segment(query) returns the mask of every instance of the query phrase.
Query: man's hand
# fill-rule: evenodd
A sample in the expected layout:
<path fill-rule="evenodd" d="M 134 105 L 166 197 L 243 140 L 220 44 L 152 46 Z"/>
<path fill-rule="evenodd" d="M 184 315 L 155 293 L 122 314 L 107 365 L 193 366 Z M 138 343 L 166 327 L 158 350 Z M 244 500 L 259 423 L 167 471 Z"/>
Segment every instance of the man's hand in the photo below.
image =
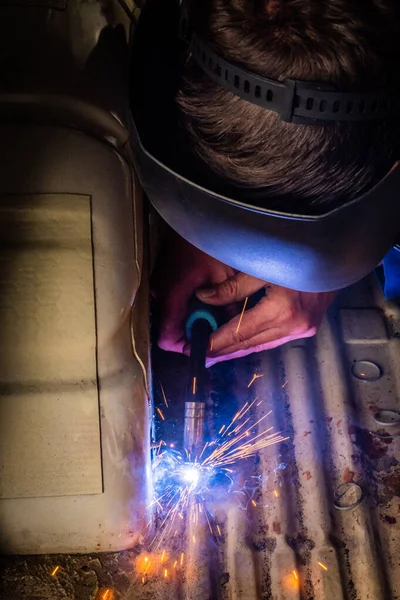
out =
<path fill-rule="evenodd" d="M 314 335 L 328 306 L 334 297 L 335 293 L 310 293 L 298 292 L 274 285 L 236 271 L 197 249 L 169 229 L 160 253 L 153 279 L 153 294 L 160 304 L 161 310 L 161 323 L 158 343 L 161 349 L 188 354 L 191 349 L 185 337 L 185 324 L 188 314 L 190 300 L 196 294 L 199 299 L 211 305 L 225 307 L 227 316 L 230 320 L 211 336 L 211 343 L 207 366 L 229 359 L 276 347 L 288 341 Z M 255 307 L 246 311 L 238 328 L 244 300 L 262 288 L 265 288 L 265 295 Z"/>
<path fill-rule="evenodd" d="M 216 307 L 240 302 L 242 306 L 246 298 L 264 287 L 265 295 L 255 306 L 241 315 L 242 310 L 232 319 L 212 334 L 209 356 L 207 367 L 224 360 L 241 357 L 251 353 L 273 348 L 296 339 L 309 337 L 315 334 L 327 308 L 335 296 L 335 292 L 325 293 L 313 293 L 299 292 L 271 284 L 242 273 L 237 273 L 218 285 L 197 291 L 197 298 Z M 187 345 L 184 349 L 186 354 L 189 349 Z"/>
<path fill-rule="evenodd" d="M 159 254 L 152 282 L 152 291 L 153 295 L 159 303 L 161 310 L 161 322 L 158 343 L 161 349 L 182 353 L 187 341 L 185 337 L 185 324 L 188 316 L 189 304 L 197 289 L 201 287 L 218 284 L 228 279 L 236 273 L 233 269 L 197 249 L 170 229 L 168 229 Z"/>

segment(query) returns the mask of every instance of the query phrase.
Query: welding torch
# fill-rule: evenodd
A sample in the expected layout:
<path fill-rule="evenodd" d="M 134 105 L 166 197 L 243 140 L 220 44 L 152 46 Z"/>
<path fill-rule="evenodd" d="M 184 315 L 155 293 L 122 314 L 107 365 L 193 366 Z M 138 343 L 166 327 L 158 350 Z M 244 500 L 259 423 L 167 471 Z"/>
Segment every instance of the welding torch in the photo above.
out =
<path fill-rule="evenodd" d="M 186 325 L 186 337 L 191 343 L 189 367 L 189 377 L 186 391 L 184 421 L 184 450 L 190 460 L 196 457 L 204 443 L 205 404 L 206 362 L 206 356 L 210 344 L 209 340 L 211 333 L 218 328 L 216 309 L 196 299 L 191 305 Z"/>
<path fill-rule="evenodd" d="M 191 343 L 189 370 L 189 378 L 186 390 L 184 420 L 184 438 L 183 447 L 190 461 L 195 459 L 199 454 L 204 446 L 205 407 L 206 391 L 205 387 L 206 381 L 206 357 L 210 342 L 209 337 L 225 320 L 220 308 L 211 306 L 195 299 L 191 304 L 186 325 L 186 337 Z M 249 298 L 245 305 L 247 310 L 253 308 L 265 294 L 264 287 Z"/>

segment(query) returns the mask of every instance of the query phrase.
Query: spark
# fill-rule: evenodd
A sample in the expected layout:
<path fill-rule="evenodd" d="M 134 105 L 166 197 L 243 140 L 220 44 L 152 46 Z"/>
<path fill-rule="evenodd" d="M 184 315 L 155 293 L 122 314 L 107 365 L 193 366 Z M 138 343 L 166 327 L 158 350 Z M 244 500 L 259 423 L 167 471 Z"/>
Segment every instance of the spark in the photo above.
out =
<path fill-rule="evenodd" d="M 184 553 L 181 553 L 180 560 L 180 566 L 182 566 L 184 561 Z"/>
<path fill-rule="evenodd" d="M 158 498 L 155 498 L 154 501 L 155 502 L 151 504 L 157 503 L 156 504 L 162 509 L 162 506 Z M 151 506 L 152 505 L 148 506 L 151 507 Z"/>
<path fill-rule="evenodd" d="M 164 571 L 164 577 L 167 578 L 168 578 L 168 571 L 166 568 Z"/>
<path fill-rule="evenodd" d="M 157 407 L 157 412 L 158 412 L 160 416 L 163 421 L 165 420 L 165 418 L 160 408 Z"/>
<path fill-rule="evenodd" d="M 148 559 L 147 555 L 145 558 L 144 556 L 144 562 L 146 562 L 147 563 L 149 559 Z"/>
<path fill-rule="evenodd" d="M 53 571 L 52 570 L 51 576 L 55 576 L 56 575 L 60 568 L 60 566 L 56 566 Z"/>
<path fill-rule="evenodd" d="M 242 433 L 223 443 L 218 447 L 203 461 L 203 466 L 212 463 L 214 467 L 222 467 L 236 462 L 236 461 L 255 456 L 260 450 L 276 443 L 284 441 L 289 438 L 283 437 L 278 433 L 267 434 L 274 428 L 272 427 L 256 435 L 252 435 L 251 439 L 243 441 L 246 437 L 250 437 L 250 431 L 249 429 Z M 270 412 L 259 419 L 253 426 L 254 427 L 267 418 Z"/>
<path fill-rule="evenodd" d="M 103 600 L 107 600 L 108 599 L 111 592 L 111 590 L 109 589 L 107 589 L 102 596 L 102 598 Z"/>
<path fill-rule="evenodd" d="M 240 418 L 241 414 L 243 411 L 249 404 L 247 401 L 242 408 L 236 413 L 228 426 L 225 431 L 223 435 L 225 436 L 227 432 L 234 423 Z"/>
<path fill-rule="evenodd" d="M 296 570 L 293 570 L 293 574 L 296 580 L 298 580 L 298 576 Z"/>
<path fill-rule="evenodd" d="M 254 374 L 253 377 L 247 387 L 250 388 L 251 386 L 254 382 L 255 381 L 259 378 L 263 377 L 265 375 L 263 374 Z"/>
<path fill-rule="evenodd" d="M 216 528 L 219 536 L 221 536 L 221 530 L 219 525 L 217 525 Z"/>
<path fill-rule="evenodd" d="M 236 329 L 236 333 L 238 333 L 240 328 L 244 313 L 247 305 L 248 299 L 248 297 L 246 297 L 244 302 L 242 310 L 238 324 Z"/>
<path fill-rule="evenodd" d="M 164 561 L 168 540 L 178 535 L 177 520 L 181 519 L 184 528 L 188 519 L 195 527 L 200 523 L 201 515 L 205 515 L 211 535 L 216 531 L 220 532 L 212 522 L 207 510 L 206 504 L 214 478 L 224 475 L 233 483 L 234 479 L 234 467 L 229 469 L 239 461 L 253 458 L 263 449 L 288 439 L 280 432 L 276 432 L 273 426 L 265 427 L 264 422 L 272 412 L 272 410 L 255 419 L 252 409 L 258 401 L 257 396 L 254 400 L 246 402 L 235 414 L 227 426 L 223 426 L 215 439 L 204 444 L 199 456 L 193 461 L 187 453 L 166 449 L 159 452 L 153 458 L 154 487 L 155 491 L 151 505 L 158 507 L 159 520 L 156 533 L 148 546 L 161 553 L 161 562 Z M 252 495 L 247 499 L 254 507 L 258 506 Z M 196 545 L 197 532 L 191 537 L 192 543 Z"/>
<path fill-rule="evenodd" d="M 175 569 L 178 563 L 178 561 L 176 560 L 173 565 L 174 570 Z"/>
<path fill-rule="evenodd" d="M 145 577 L 142 577 L 142 583 L 144 586 L 145 582 Z"/>
<path fill-rule="evenodd" d="M 151 561 L 149 561 L 143 573 L 145 575 L 149 569 L 151 565 Z"/>
<path fill-rule="evenodd" d="M 244 422 L 236 427 L 229 435 L 233 435 L 236 434 L 250 421 L 251 417 L 248 417 Z"/>
<path fill-rule="evenodd" d="M 242 419 L 246 413 L 250 410 L 258 399 L 259 396 L 255 396 L 257 397 L 246 407 L 243 407 L 242 411 L 240 411 L 239 419 Z M 265 416 L 269 416 L 272 412 L 272 409 L 271 411 Z M 246 410 L 243 410 L 244 409 Z"/>
<path fill-rule="evenodd" d="M 240 410 L 236 413 L 228 426 L 225 430 L 222 436 L 223 437 L 224 437 L 235 422 L 239 420 L 251 409 L 254 404 L 258 399 L 258 395 L 249 405 L 249 402 L 246 402 Z M 271 414 L 272 410 L 271 412 L 267 414 Z"/>
<path fill-rule="evenodd" d="M 328 567 L 324 564 L 321 562 L 317 561 L 317 563 L 320 567 L 326 571 L 328 571 Z"/>
<path fill-rule="evenodd" d="M 214 351 L 213 350 L 214 341 L 215 340 L 211 339 L 210 346 L 210 352 Z"/>
<path fill-rule="evenodd" d="M 195 376 L 193 379 L 193 387 L 192 392 L 194 396 L 196 393 L 197 379 Z"/>
<path fill-rule="evenodd" d="M 274 494 L 276 498 L 279 498 L 279 494 L 277 490 L 274 490 Z"/>
<path fill-rule="evenodd" d="M 285 388 L 288 383 L 288 379 L 287 382 L 286 380 L 282 386 L 281 386 L 283 390 Z"/>
<path fill-rule="evenodd" d="M 169 407 L 166 396 L 162 383 L 160 381 L 160 385 L 164 402 L 167 408 Z"/>
<path fill-rule="evenodd" d="M 160 442 L 157 446 L 157 454 L 160 454 L 163 443 L 163 440 L 160 440 Z"/>
<path fill-rule="evenodd" d="M 250 388 L 252 384 L 253 384 L 257 377 L 256 378 L 256 374 L 254 374 L 253 377 L 249 383 L 247 387 Z"/>
<path fill-rule="evenodd" d="M 209 444 L 207 443 L 209 442 L 206 442 L 204 447 L 199 457 L 199 461 L 200 460 L 204 452 Z"/>

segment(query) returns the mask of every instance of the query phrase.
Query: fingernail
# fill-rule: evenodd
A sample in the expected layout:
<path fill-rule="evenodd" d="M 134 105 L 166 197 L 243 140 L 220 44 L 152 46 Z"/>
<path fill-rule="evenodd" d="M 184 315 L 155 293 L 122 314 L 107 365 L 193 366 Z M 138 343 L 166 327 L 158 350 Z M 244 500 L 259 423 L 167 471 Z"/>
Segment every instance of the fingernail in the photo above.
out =
<path fill-rule="evenodd" d="M 207 299 L 212 297 L 216 295 L 216 291 L 214 288 L 210 288 L 210 289 L 199 290 L 196 295 L 202 299 Z"/>

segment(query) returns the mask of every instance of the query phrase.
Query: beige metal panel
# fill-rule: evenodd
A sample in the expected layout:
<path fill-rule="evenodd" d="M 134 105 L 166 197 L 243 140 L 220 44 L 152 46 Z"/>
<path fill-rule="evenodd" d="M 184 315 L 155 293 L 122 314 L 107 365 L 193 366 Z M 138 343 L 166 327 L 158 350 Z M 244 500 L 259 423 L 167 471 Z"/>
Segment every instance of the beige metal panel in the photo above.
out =
<path fill-rule="evenodd" d="M 0 163 L 1 192 L 9 194 L 76 194 L 90 197 L 92 210 L 91 221 L 93 248 L 96 313 L 97 356 L 102 462 L 104 493 L 6 499 L 0 500 L 1 549 L 6 552 L 24 553 L 105 551 L 125 548 L 134 544 L 141 537 L 149 490 L 149 419 L 144 366 L 147 367 L 146 343 L 143 347 L 141 360 L 135 353 L 132 340 L 131 323 L 140 282 L 138 268 L 136 229 L 142 223 L 134 223 L 134 182 L 131 167 L 110 147 L 77 131 L 54 127 L 15 125 L 1 126 L 2 156 Z M 148 324 L 147 301 L 139 300 L 143 304 L 138 335 L 148 339 Z M 148 297 L 148 286 L 144 275 L 140 293 Z M 55 418 L 61 422 L 66 416 L 64 404 Z M 85 403 L 83 395 L 79 404 L 82 411 Z M 60 335 L 60 349 L 64 338 Z"/>
<path fill-rule="evenodd" d="M 1 463 L 0 498 L 12 498 L 101 493 L 102 485 L 96 353 L 95 299 L 90 196 L 60 195 L 0 196 L 0 377 L 1 385 L 0 408 L 0 456 Z"/>
<path fill-rule="evenodd" d="M 98 394 L 97 409 L 101 415 L 95 425 L 95 410 L 90 414 L 84 400 L 88 387 L 78 392 L 74 412 L 69 414 L 64 401 L 46 407 L 43 390 L 31 407 L 43 429 L 46 419 L 53 422 L 51 447 L 57 468 L 58 488 L 63 479 L 64 489 L 81 495 L 53 497 L 6 499 L 0 501 L 0 547 L 7 552 L 78 552 L 125 548 L 140 537 L 149 487 L 149 422 L 146 374 L 149 362 L 148 291 L 147 271 L 143 264 L 143 228 L 142 201 L 124 150 L 128 135 L 122 123 L 126 112 L 127 85 L 128 39 L 131 23 L 128 4 L 115 0 L 44 2 L 0 2 L 0 54 L 2 67 L 0 118 L 2 123 L 14 123 L 15 127 L 1 126 L 0 194 L 71 194 L 91 197 L 93 211 L 91 216 L 96 316 Z M 78 454 L 88 473 L 88 452 L 96 463 L 96 485 L 66 485 L 66 479 L 76 478 Z M 69 439 L 77 427 L 83 432 L 85 419 L 91 423 L 85 442 L 92 447 L 83 451 L 83 439 L 69 448 L 70 474 L 60 466 L 67 448 L 59 440 Z M 43 476 L 35 478 L 32 470 L 29 486 L 17 492 L 38 495 L 55 492 L 53 476 L 47 478 L 47 492 Z M 37 426 L 21 432 L 20 456 L 29 456 L 29 446 Z M 96 494 L 81 494 L 99 487 L 99 425 L 104 492 Z M 61 341 L 53 357 L 67 349 Z M 66 342 L 71 331 L 65 329 L 60 337 Z"/>

